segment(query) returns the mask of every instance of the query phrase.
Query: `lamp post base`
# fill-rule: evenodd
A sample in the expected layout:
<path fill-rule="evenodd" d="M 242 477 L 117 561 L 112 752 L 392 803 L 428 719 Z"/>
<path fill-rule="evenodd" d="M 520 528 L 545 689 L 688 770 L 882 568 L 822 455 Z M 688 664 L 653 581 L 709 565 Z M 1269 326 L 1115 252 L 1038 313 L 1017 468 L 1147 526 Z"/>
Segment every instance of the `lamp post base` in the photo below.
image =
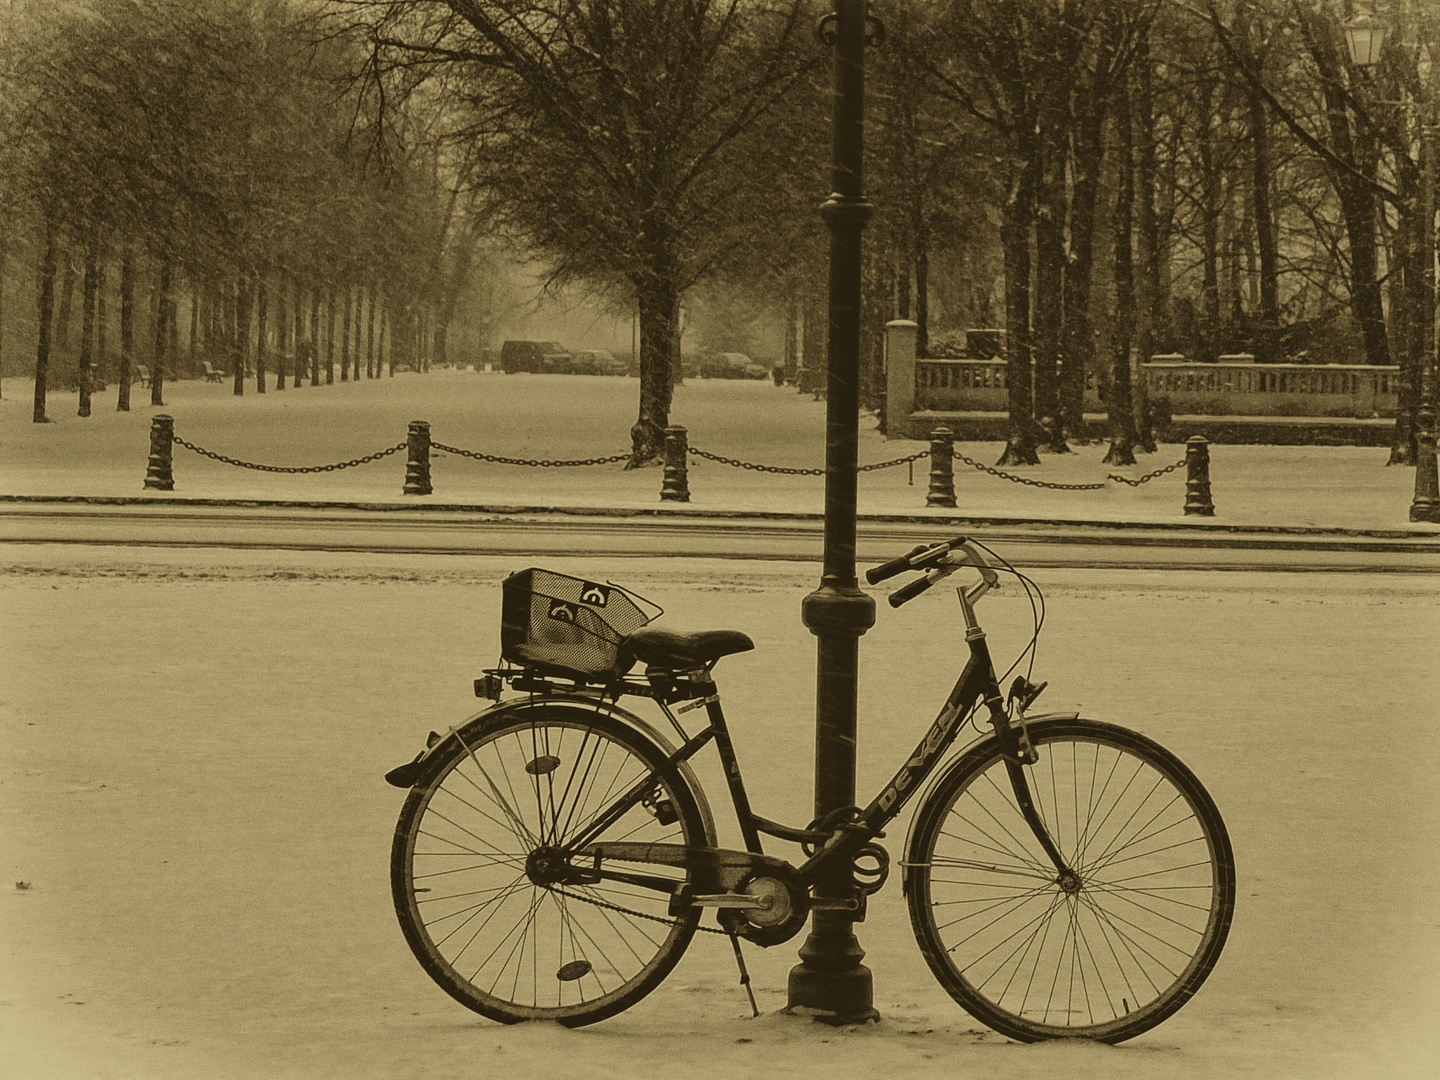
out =
<path fill-rule="evenodd" d="M 789 972 L 787 1012 L 802 1009 L 816 1021 L 838 1026 L 879 1021 L 881 1016 L 873 1006 L 873 984 L 870 970 L 860 962 L 865 954 L 851 930 L 850 920 L 834 920 L 832 912 L 815 912 L 812 931 L 798 952 L 802 962 Z"/>

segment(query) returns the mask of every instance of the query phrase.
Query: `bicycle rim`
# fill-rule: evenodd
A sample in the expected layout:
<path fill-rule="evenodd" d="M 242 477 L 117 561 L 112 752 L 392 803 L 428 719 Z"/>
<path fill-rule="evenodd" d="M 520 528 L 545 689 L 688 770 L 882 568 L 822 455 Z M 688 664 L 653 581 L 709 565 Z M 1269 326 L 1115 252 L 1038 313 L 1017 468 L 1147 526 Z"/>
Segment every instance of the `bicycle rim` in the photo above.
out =
<path fill-rule="evenodd" d="M 994 739 L 979 744 L 958 761 L 919 811 L 906 869 L 911 921 L 926 961 L 952 997 L 977 1019 L 1021 1042 L 1072 1036 L 1114 1043 L 1136 1036 L 1168 1018 L 1194 994 L 1219 958 L 1233 914 L 1236 871 L 1221 816 L 1197 779 L 1177 758 L 1152 741 L 1127 730 L 1091 721 L 1051 721 L 1030 726 L 1039 761 L 1024 770 L 1037 810 L 1074 876 L 1061 875 L 1024 821 Z"/>
<path fill-rule="evenodd" d="M 615 880 L 585 881 L 583 859 L 566 857 L 565 849 L 607 806 L 663 762 L 666 754 L 629 728 L 597 713 L 575 708 L 536 706 L 460 733 L 434 779 L 412 790 L 398 821 L 392 856 L 392 888 L 397 913 L 413 953 L 436 982 L 465 1006 L 502 1023 L 547 1018 L 572 1027 L 594 1022 L 626 1009 L 660 983 L 685 951 L 699 921 L 696 908 L 673 917 L 668 912 L 670 889 L 687 880 L 685 869 L 607 861 L 606 868 L 670 881 L 665 890 Z M 590 840 L 703 845 L 704 831 L 695 796 L 679 777 L 657 781 L 648 797 Z"/>

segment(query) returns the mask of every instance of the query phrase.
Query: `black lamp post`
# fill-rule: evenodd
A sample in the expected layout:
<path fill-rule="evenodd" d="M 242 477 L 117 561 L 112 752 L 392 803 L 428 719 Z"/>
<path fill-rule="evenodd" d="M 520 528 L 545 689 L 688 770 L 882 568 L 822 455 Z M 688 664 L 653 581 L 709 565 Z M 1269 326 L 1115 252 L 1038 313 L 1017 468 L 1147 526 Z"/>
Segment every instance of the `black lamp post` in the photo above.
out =
<path fill-rule="evenodd" d="M 1437 145 L 1436 99 L 1429 81 L 1431 63 L 1428 54 L 1422 54 L 1417 64 L 1423 98 L 1420 131 L 1420 160 L 1421 188 L 1412 210 L 1412 219 L 1421 223 L 1418 260 L 1423 274 L 1423 298 L 1419 400 L 1415 418 L 1416 444 L 1416 472 L 1414 494 L 1408 517 L 1412 521 L 1440 522 L 1440 477 L 1437 473 L 1435 382 L 1435 233 Z M 1379 62 L 1389 24 L 1375 15 L 1372 4 L 1366 4 L 1341 24 L 1350 58 L 1355 67 L 1368 70 Z"/>
<path fill-rule="evenodd" d="M 866 16 L 864 0 L 837 0 L 836 11 L 820 22 L 820 37 L 834 48 L 834 126 L 831 193 L 820 209 L 830 234 L 825 507 L 823 565 L 820 586 L 802 602 L 802 620 L 817 638 L 817 671 L 815 812 L 818 819 L 843 815 L 855 798 L 858 639 L 875 621 L 875 601 L 859 589 L 855 565 L 862 232 L 874 209 L 863 193 L 864 51 L 868 30 L 880 25 Z M 810 1008 L 818 1019 L 841 1024 L 876 1019 L 870 971 L 860 963 L 865 955 L 853 932 L 856 911 L 829 909 L 814 911 L 811 931 L 799 953 L 802 962 L 790 971 L 788 1006 Z M 815 886 L 815 896 L 853 901 L 858 894 L 847 867 Z"/>

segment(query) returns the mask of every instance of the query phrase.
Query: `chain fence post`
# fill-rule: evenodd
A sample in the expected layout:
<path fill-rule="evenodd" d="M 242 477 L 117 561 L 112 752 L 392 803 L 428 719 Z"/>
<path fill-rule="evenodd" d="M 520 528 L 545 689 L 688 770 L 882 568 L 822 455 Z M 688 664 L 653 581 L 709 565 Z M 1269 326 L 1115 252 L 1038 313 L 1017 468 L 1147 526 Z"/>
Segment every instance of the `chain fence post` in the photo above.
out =
<path fill-rule="evenodd" d="M 1414 522 L 1440 522 L 1440 476 L 1437 472 L 1437 457 L 1436 414 L 1434 406 L 1424 401 L 1417 411 L 1417 460 L 1413 501 L 1409 511 L 1409 521 Z"/>
<path fill-rule="evenodd" d="M 409 422 L 408 434 L 406 475 L 403 490 L 404 495 L 428 495 L 432 493 L 430 470 L 430 425 L 427 421 L 418 420 Z"/>
<path fill-rule="evenodd" d="M 143 488 L 167 491 L 174 490 L 172 463 L 173 459 L 174 421 L 171 415 L 157 414 L 152 417 L 150 436 L 150 452 Z"/>
<path fill-rule="evenodd" d="M 665 428 L 665 460 L 660 501 L 690 502 L 690 493 L 688 487 L 688 436 L 686 427 L 677 425 Z"/>
<path fill-rule="evenodd" d="M 926 506 L 953 508 L 957 506 L 953 474 L 954 432 L 946 426 L 934 428 L 930 434 L 930 453 L 931 465 Z"/>
<path fill-rule="evenodd" d="M 1186 462 L 1187 474 L 1184 516 L 1214 516 L 1209 470 L 1209 443 L 1205 437 L 1197 435 L 1189 438 L 1186 444 Z"/>

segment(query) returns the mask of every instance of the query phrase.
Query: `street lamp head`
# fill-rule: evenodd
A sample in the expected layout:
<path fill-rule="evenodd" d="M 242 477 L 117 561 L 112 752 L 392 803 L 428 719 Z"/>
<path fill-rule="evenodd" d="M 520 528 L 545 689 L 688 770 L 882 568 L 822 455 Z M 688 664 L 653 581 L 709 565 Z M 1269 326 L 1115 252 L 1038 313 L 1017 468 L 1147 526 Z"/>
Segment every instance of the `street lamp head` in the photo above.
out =
<path fill-rule="evenodd" d="M 1378 63 L 1388 27 L 1386 22 L 1374 14 L 1372 10 L 1363 10 L 1341 23 L 1351 61 L 1354 65 L 1364 68 L 1372 67 Z"/>

